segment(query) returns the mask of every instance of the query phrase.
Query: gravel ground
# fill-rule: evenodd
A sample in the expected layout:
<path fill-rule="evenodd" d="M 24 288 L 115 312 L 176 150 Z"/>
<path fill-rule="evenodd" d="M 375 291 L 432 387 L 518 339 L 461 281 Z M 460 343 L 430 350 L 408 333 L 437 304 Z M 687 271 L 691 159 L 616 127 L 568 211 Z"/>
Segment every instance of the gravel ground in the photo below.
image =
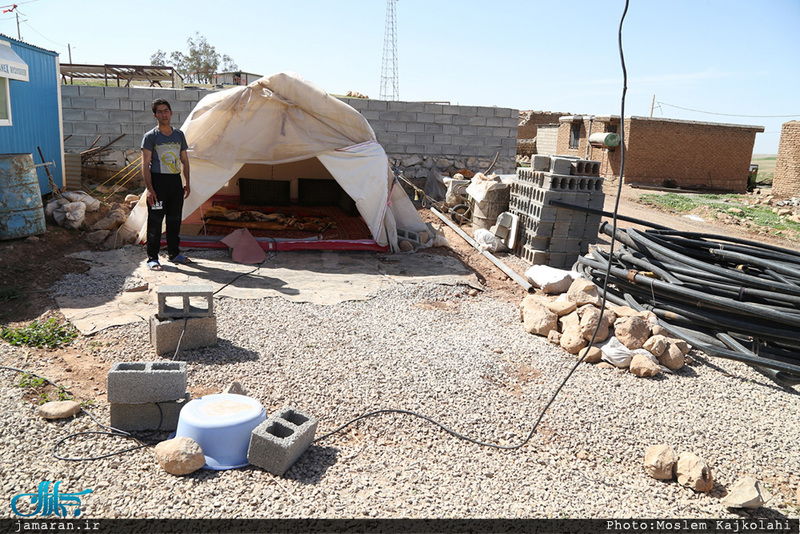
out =
<path fill-rule="evenodd" d="M 581 364 L 553 403 L 528 443 L 516 450 L 502 451 L 456 438 L 420 418 L 395 413 L 365 419 L 310 447 L 282 478 L 252 467 L 226 471 L 203 471 L 177 478 L 159 469 L 151 447 L 96 461 L 72 462 L 55 460 L 50 451 L 55 442 L 71 433 L 99 429 L 85 413 L 70 421 L 48 422 L 37 417 L 36 407 L 22 400 L 23 391 L 12 386 L 13 374 L 3 371 L 0 392 L 4 423 L 0 432 L 0 485 L 5 503 L 18 493 L 32 493 L 41 480 L 62 480 L 62 491 L 95 490 L 83 499 L 85 516 L 100 518 L 432 518 L 680 518 L 800 518 L 796 492 L 800 483 L 800 394 L 779 387 L 744 364 L 692 354 L 694 361 L 678 373 L 643 380 L 623 371 Z M 397 284 L 366 301 L 327 306 L 291 303 L 279 298 L 255 300 L 220 299 L 216 304 L 219 345 L 179 354 L 188 364 L 189 388 L 221 388 L 237 378 L 270 412 L 289 404 L 319 418 L 318 437 L 365 412 L 386 407 L 416 411 L 476 440 L 505 445 L 522 444 L 551 396 L 575 363 L 575 357 L 522 329 L 516 303 L 503 302 L 485 294 L 469 296 L 465 287 Z M 656 481 L 643 473 L 642 460 L 647 446 L 667 442 L 678 452 L 693 451 L 709 462 L 717 485 L 710 494 L 698 494 L 673 482 Z M 155 359 L 145 322 L 108 330 L 119 342 L 101 351 L 108 362 Z M 719 503 L 729 487 L 748 473 L 765 483 L 774 497 L 764 508 L 736 514 Z M 58 451 L 75 456 L 99 455 L 131 446 L 130 441 L 95 435 L 70 441 Z M 27 350 L 1 343 L 0 364 L 41 370 L 46 362 L 26 359 Z M 99 421 L 108 423 L 109 406 L 103 399 L 89 407 Z M 8 506 L 1 507 L 3 516 L 12 515 Z"/>

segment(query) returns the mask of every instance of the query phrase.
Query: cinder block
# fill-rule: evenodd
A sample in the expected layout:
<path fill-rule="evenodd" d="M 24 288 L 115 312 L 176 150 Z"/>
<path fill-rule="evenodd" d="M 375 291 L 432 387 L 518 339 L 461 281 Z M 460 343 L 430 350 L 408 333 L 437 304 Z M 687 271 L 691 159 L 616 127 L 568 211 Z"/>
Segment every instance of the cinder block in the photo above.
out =
<path fill-rule="evenodd" d="M 565 175 L 571 175 L 574 169 L 573 164 L 575 160 L 570 158 L 558 157 L 551 157 L 550 172 L 554 174 Z"/>
<path fill-rule="evenodd" d="M 193 349 L 201 347 L 216 345 L 218 341 L 217 336 L 217 324 L 215 316 L 205 317 L 197 317 L 181 319 L 161 319 L 154 314 L 150 319 L 150 336 L 151 342 L 157 354 L 174 353 L 177 349 L 180 340 L 180 349 Z"/>
<path fill-rule="evenodd" d="M 541 155 L 534 155 L 533 160 L 531 163 L 531 168 L 536 171 L 550 172 L 551 159 L 549 156 Z"/>
<path fill-rule="evenodd" d="M 180 411 L 186 403 L 190 401 L 191 397 L 188 392 L 182 399 L 152 403 L 127 404 L 123 403 L 110 403 L 110 414 L 111 426 L 117 429 L 128 431 L 156 430 L 173 431 L 177 429 Z"/>
<path fill-rule="evenodd" d="M 171 401 L 185 398 L 187 380 L 186 371 L 186 362 L 178 362 L 150 361 L 148 362 L 117 362 L 113 364 L 108 373 L 107 388 L 107 395 L 109 403 L 136 404 L 154 402 Z"/>
<path fill-rule="evenodd" d="M 166 285 L 157 287 L 156 291 L 158 302 L 158 318 L 207 317 L 213 315 L 213 287 L 209 285 Z M 180 306 L 175 305 L 180 302 Z"/>
<path fill-rule="evenodd" d="M 252 431 L 247 457 L 250 463 L 267 471 L 277 476 L 282 476 L 312 443 L 318 422 L 316 419 L 294 408 L 288 406 L 281 409 Z"/>

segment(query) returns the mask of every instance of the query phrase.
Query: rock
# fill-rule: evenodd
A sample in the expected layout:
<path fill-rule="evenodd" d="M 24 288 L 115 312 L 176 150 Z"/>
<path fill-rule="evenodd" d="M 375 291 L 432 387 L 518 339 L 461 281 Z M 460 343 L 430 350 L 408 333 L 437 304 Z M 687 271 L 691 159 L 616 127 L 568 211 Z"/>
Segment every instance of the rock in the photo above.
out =
<path fill-rule="evenodd" d="M 743 215 L 744 213 L 744 211 L 742 209 L 738 208 L 729 208 L 727 211 L 727 213 L 734 215 Z"/>
<path fill-rule="evenodd" d="M 644 462 L 644 469 L 648 475 L 659 480 L 670 480 L 674 478 L 674 473 L 675 465 L 678 460 L 678 458 L 671 446 L 664 444 L 650 446 L 645 453 Z"/>
<path fill-rule="evenodd" d="M 407 240 L 400 240 L 398 244 L 400 251 L 405 252 L 410 252 L 414 250 L 414 248 L 412 244 Z"/>
<path fill-rule="evenodd" d="M 551 330 L 548 334 L 547 338 L 549 342 L 554 343 L 552 344 L 560 345 L 562 334 L 560 333 L 556 330 Z"/>
<path fill-rule="evenodd" d="M 121 209 L 111 210 L 103 219 L 101 219 L 94 224 L 88 229 L 92 231 L 103 230 L 112 230 L 122 225 L 127 220 L 127 214 Z"/>
<path fill-rule="evenodd" d="M 691 347 L 685 340 L 676 338 L 668 338 L 668 341 L 672 343 L 678 347 L 684 355 L 688 354 L 691 349 Z"/>
<path fill-rule="evenodd" d="M 653 336 L 657 335 L 661 335 L 667 337 L 669 336 L 667 329 L 660 325 L 652 325 L 651 328 L 651 332 Z"/>
<path fill-rule="evenodd" d="M 547 294 L 560 294 L 568 291 L 573 281 L 572 275 L 569 270 L 561 269 L 544 265 L 533 265 L 525 271 L 524 276 L 527 280 Z"/>
<path fill-rule="evenodd" d="M 24 241 L 25 243 L 34 244 L 39 243 L 40 239 L 38 236 L 28 236 Z"/>
<path fill-rule="evenodd" d="M 521 315 L 524 325 L 525 330 L 529 333 L 547 336 L 551 330 L 558 329 L 558 316 L 545 307 L 539 298 L 534 295 L 527 295 L 521 304 Z"/>
<path fill-rule="evenodd" d="M 468 296 L 472 297 L 476 297 L 479 293 L 479 291 L 475 289 L 470 289 L 468 292 Z"/>
<path fill-rule="evenodd" d="M 598 368 L 605 369 L 617 369 L 614 365 L 604 361 L 602 361 L 596 364 L 597 369 Z"/>
<path fill-rule="evenodd" d="M 661 335 L 653 335 L 644 343 L 643 348 L 645 349 L 655 356 L 658 357 L 665 351 L 668 345 L 669 341 L 665 336 Z"/>
<path fill-rule="evenodd" d="M 650 336 L 650 328 L 644 319 L 637 315 L 633 316 L 619 318 L 614 324 L 614 331 L 617 338 L 624 346 L 631 350 L 641 348 Z"/>
<path fill-rule="evenodd" d="M 418 237 L 419 241 L 421 244 L 425 244 L 429 242 L 431 238 L 431 234 L 427 231 L 423 231 L 418 233 Z"/>
<path fill-rule="evenodd" d="M 558 321 L 559 329 L 562 333 L 571 328 L 578 329 L 580 328 L 580 318 L 576 310 L 566 315 L 560 317 Z"/>
<path fill-rule="evenodd" d="M 751 476 L 747 476 L 736 482 L 722 501 L 723 505 L 729 508 L 746 508 L 753 509 L 758 508 L 771 499 L 771 495 L 766 488 L 763 488 L 758 480 Z"/>
<path fill-rule="evenodd" d="M 128 194 L 124 199 L 124 203 L 129 205 L 139 203 L 137 202 L 141 199 L 139 195 Z"/>
<path fill-rule="evenodd" d="M 559 299 L 547 302 L 546 307 L 551 311 L 560 317 L 571 313 L 577 309 L 577 305 L 575 302 L 565 299 Z"/>
<path fill-rule="evenodd" d="M 611 309 L 615 312 L 618 317 L 626 317 L 636 315 L 639 313 L 632 308 L 628 306 L 612 306 Z"/>
<path fill-rule="evenodd" d="M 629 367 L 629 371 L 636 376 L 641 377 L 651 377 L 661 373 L 661 367 L 644 354 L 637 353 L 633 355 Z"/>
<path fill-rule="evenodd" d="M 580 324 L 581 333 L 587 341 L 591 341 L 596 328 L 597 334 L 594 339 L 595 342 L 601 342 L 606 340 L 609 335 L 609 324 L 610 315 L 604 314 L 602 321 L 599 308 L 592 305 L 585 305 L 578 309 L 578 313 L 581 319 Z M 600 324 L 598 329 L 598 322 Z"/>
<path fill-rule="evenodd" d="M 678 483 L 695 491 L 700 492 L 708 492 L 713 489 L 714 481 L 710 468 L 705 461 L 693 453 L 683 453 L 679 456 L 675 471 L 677 477 Z"/>
<path fill-rule="evenodd" d="M 86 234 L 86 239 L 90 244 L 98 245 L 104 242 L 111 232 L 110 230 L 97 230 Z"/>
<path fill-rule="evenodd" d="M 189 474 L 203 467 L 206 462 L 201 448 L 195 441 L 187 437 L 179 437 L 163 441 L 157 445 L 154 450 L 160 465 L 167 472 L 174 475 L 184 475 Z"/>
<path fill-rule="evenodd" d="M 685 356 L 675 343 L 668 342 L 667 347 L 658 358 L 659 363 L 672 370 L 677 370 L 681 368 L 685 365 Z"/>
<path fill-rule="evenodd" d="M 790 208 L 781 208 L 777 210 L 777 215 L 780 216 L 785 216 L 792 215 L 794 211 Z"/>
<path fill-rule="evenodd" d="M 75 415 L 81 411 L 81 407 L 79 403 L 74 401 L 68 400 L 70 401 L 55 401 L 47 402 L 41 405 L 38 410 L 39 416 L 45 419 L 63 419 L 75 416 Z"/>
<path fill-rule="evenodd" d="M 588 342 L 584 337 L 580 329 L 581 328 L 569 328 L 562 333 L 560 341 L 560 345 L 571 354 L 577 354 L 582 349 L 587 346 Z"/>
<path fill-rule="evenodd" d="M 246 390 L 238 380 L 234 380 L 222 393 L 241 395 L 247 397 L 248 393 Z"/>
<path fill-rule="evenodd" d="M 592 304 L 596 306 L 600 305 L 602 301 L 599 295 L 597 286 L 592 282 L 584 278 L 578 278 L 572 282 L 567 292 L 567 298 L 575 302 L 578 306 L 582 306 L 586 304 Z"/>
<path fill-rule="evenodd" d="M 586 348 L 579 353 L 581 357 L 586 353 L 583 361 L 587 363 L 595 364 L 601 361 L 602 357 L 602 350 L 597 346 L 593 345 Z"/>

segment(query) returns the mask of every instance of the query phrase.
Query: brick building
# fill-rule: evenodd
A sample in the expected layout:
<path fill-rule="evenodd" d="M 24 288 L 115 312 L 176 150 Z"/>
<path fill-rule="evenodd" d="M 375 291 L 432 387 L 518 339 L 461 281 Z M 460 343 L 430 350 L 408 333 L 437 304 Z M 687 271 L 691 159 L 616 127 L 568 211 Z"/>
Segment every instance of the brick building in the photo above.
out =
<path fill-rule="evenodd" d="M 517 154 L 529 156 L 533 154 L 541 154 L 537 147 L 538 143 L 537 137 L 539 132 L 539 127 L 545 125 L 557 125 L 560 117 L 572 114 L 560 112 L 534 111 L 519 111 L 519 122 L 517 134 Z"/>
<path fill-rule="evenodd" d="M 742 193 L 746 191 L 748 174 L 756 133 L 765 131 L 763 126 L 740 125 L 633 116 L 625 119 L 625 141 L 626 145 L 625 182 L 631 184 L 729 191 Z M 620 148 L 606 148 L 588 143 L 590 134 L 606 132 L 619 133 L 619 116 L 566 116 L 559 119 L 558 154 L 576 156 L 601 162 L 601 176 L 614 177 L 619 176 Z"/>
<path fill-rule="evenodd" d="M 773 180 L 773 193 L 776 197 L 783 198 L 800 197 L 800 121 L 791 121 L 783 124 Z"/>

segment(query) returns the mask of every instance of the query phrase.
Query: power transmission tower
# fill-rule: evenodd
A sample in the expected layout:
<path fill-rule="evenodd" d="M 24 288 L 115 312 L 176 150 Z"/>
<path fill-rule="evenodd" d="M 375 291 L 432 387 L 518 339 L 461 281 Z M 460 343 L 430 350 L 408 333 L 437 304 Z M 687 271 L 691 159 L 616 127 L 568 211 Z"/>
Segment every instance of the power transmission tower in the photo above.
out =
<path fill-rule="evenodd" d="M 385 30 L 385 35 L 383 51 L 381 77 L 380 98 L 384 100 L 399 100 L 399 79 L 397 55 L 397 32 L 396 9 L 396 0 L 387 0 L 387 4 Z"/>

